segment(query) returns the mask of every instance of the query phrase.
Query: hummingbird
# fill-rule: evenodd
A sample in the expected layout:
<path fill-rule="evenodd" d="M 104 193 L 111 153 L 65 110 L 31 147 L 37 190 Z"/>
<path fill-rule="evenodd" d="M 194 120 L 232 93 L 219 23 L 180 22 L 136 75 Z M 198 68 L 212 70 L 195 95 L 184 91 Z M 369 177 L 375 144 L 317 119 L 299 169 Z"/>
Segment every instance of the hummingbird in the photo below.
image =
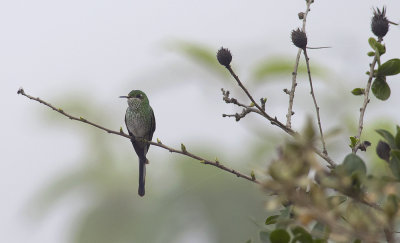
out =
<path fill-rule="evenodd" d="M 125 118 L 125 122 L 128 132 L 131 137 L 131 141 L 139 159 L 139 182 L 138 193 L 140 197 L 144 196 L 145 192 L 145 176 L 146 172 L 145 167 L 148 162 L 146 155 L 148 151 L 150 144 L 142 140 L 151 141 L 156 127 L 154 112 L 149 103 L 149 101 L 145 93 L 139 90 L 133 90 L 126 96 L 120 96 L 120 98 L 127 98 L 128 107 L 126 111 Z"/>

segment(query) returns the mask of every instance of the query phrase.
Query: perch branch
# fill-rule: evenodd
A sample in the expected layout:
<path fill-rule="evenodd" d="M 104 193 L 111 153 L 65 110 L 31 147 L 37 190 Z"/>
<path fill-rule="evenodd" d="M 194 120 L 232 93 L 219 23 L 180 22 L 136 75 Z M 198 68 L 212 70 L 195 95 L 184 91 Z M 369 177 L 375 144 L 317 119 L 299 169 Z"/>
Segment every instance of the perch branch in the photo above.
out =
<path fill-rule="evenodd" d="M 199 161 L 204 164 L 211 165 L 228 172 L 237 176 L 238 177 L 248 180 L 257 184 L 261 183 L 256 179 L 254 175 L 246 175 L 236 170 L 227 167 L 219 162 L 218 160 L 214 161 L 208 160 L 187 151 L 182 143 L 181 150 L 175 149 L 164 144 L 160 142 L 162 141 L 157 140 L 157 142 L 145 141 L 150 144 L 164 149 L 170 151 L 168 152 L 174 153 L 181 154 Z M 132 139 L 132 137 L 122 131 L 122 129 L 119 131 L 114 131 L 87 120 L 81 117 L 78 118 L 67 113 L 60 108 L 55 107 L 49 103 L 37 97 L 33 97 L 25 93 L 21 87 L 17 93 L 22 95 L 32 100 L 34 100 L 44 105 L 65 116 L 72 120 L 79 121 L 88 124 L 97 128 L 105 131 L 108 133 L 118 135 L 127 138 Z"/>

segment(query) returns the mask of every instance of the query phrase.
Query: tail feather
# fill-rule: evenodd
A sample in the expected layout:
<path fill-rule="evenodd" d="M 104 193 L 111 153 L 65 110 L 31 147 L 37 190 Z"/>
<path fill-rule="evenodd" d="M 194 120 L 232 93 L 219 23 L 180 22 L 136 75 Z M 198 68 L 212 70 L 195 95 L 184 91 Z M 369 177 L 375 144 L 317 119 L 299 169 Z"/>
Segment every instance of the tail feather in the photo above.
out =
<path fill-rule="evenodd" d="M 139 196 L 143 197 L 145 194 L 145 186 L 146 166 L 146 161 L 147 161 L 146 157 L 142 158 L 139 158 L 139 183 L 138 192 Z"/>

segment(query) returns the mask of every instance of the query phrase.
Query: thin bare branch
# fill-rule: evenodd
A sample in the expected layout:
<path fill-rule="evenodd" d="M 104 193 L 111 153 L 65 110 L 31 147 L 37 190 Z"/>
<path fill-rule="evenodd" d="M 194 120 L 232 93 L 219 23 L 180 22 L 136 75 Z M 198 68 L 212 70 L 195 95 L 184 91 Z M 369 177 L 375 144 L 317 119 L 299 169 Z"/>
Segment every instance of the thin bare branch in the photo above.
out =
<path fill-rule="evenodd" d="M 300 57 L 302 50 L 300 47 L 297 54 L 295 63 L 294 70 L 292 73 L 292 83 L 291 88 L 289 92 L 289 100 L 288 111 L 286 116 L 287 120 L 286 125 L 289 128 L 291 128 L 291 118 L 294 113 L 293 110 L 293 103 L 294 99 L 295 91 L 297 84 L 296 80 Z M 310 10 L 310 6 L 313 1 L 314 0 L 308 0 L 306 6 L 306 10 L 302 15 L 303 21 L 302 28 L 302 32 L 306 33 L 305 32 L 306 23 L 308 14 Z"/>
<path fill-rule="evenodd" d="M 235 104 L 246 109 L 246 111 L 250 111 L 247 114 L 251 112 L 257 113 L 265 118 L 270 121 L 272 125 L 276 125 L 288 134 L 292 136 L 298 135 L 298 133 L 290 128 L 281 123 L 276 117 L 272 117 L 266 113 L 265 108 L 265 100 L 261 99 L 260 103 L 262 103 L 261 107 L 257 104 L 252 96 L 242 83 L 239 78 L 234 72 L 230 66 L 225 68 L 227 68 L 233 77 L 234 77 L 238 84 L 247 95 L 254 105 L 254 107 L 247 106 L 239 102 L 233 98 L 229 98 L 229 94 L 228 91 L 223 91 L 224 98 L 223 98 L 225 102 Z M 335 168 L 336 164 L 328 155 L 323 152 L 319 151 L 317 148 L 313 148 L 316 154 L 317 154 L 322 158 L 328 163 L 330 168 Z M 235 114 L 230 116 L 232 116 L 236 118 Z"/>
<path fill-rule="evenodd" d="M 204 164 L 211 165 L 228 172 L 237 176 L 238 177 L 243 178 L 254 183 L 259 184 L 261 183 L 256 179 L 254 175 L 246 175 L 236 170 L 227 167 L 219 162 L 218 160 L 214 161 L 208 160 L 204 158 L 194 154 L 187 151 L 187 150 L 183 145 L 181 150 L 178 150 L 163 144 L 161 141 L 157 140 L 157 142 L 145 141 L 150 144 L 164 149 L 170 151 L 168 152 L 174 153 L 181 154 L 199 161 Z M 132 137 L 122 131 L 122 129 L 119 131 L 114 131 L 87 120 L 81 117 L 76 117 L 69 114 L 60 108 L 55 107 L 49 103 L 37 97 L 33 97 L 25 93 L 21 87 L 17 93 L 22 95 L 32 100 L 34 100 L 44 105 L 65 116 L 72 120 L 79 121 L 90 125 L 100 129 L 108 133 L 118 135 L 126 138 L 131 139 Z"/>
<path fill-rule="evenodd" d="M 306 63 L 308 76 L 309 77 L 310 89 L 311 89 L 310 93 L 313 99 L 314 105 L 316 110 L 317 118 L 319 129 L 321 140 L 323 148 L 323 154 L 327 155 L 326 145 L 324 139 L 322 128 L 319 111 L 320 109 L 317 103 L 314 92 L 313 87 L 312 81 L 310 68 L 309 64 L 309 60 L 306 49 L 303 50 L 303 51 Z"/>

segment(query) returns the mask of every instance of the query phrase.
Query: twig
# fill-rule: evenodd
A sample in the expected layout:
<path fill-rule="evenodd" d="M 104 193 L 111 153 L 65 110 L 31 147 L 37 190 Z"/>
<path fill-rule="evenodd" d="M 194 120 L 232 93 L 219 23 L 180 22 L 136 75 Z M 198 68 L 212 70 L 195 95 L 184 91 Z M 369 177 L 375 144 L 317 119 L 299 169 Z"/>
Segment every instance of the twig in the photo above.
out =
<path fill-rule="evenodd" d="M 174 149 L 161 143 L 158 139 L 157 142 L 145 141 L 150 144 L 167 150 L 172 153 L 181 154 L 192 158 L 201 162 L 201 163 L 211 165 L 240 177 L 260 185 L 260 182 L 256 179 L 254 175 L 249 176 L 235 170 L 227 167 L 221 164 L 218 160 L 214 161 L 208 160 L 196 155 L 189 152 L 186 149 L 182 144 L 181 150 Z M 55 107 L 49 103 L 37 97 L 33 97 L 25 93 L 21 87 L 17 93 L 22 95 L 30 99 L 38 102 L 69 118 L 69 119 L 79 121 L 90 125 L 105 131 L 108 133 L 118 135 L 129 139 L 133 138 L 127 134 L 125 134 L 122 130 L 118 131 L 111 130 L 99 125 L 89 121 L 81 117 L 75 117 L 65 112 L 60 108 Z"/>
<path fill-rule="evenodd" d="M 324 140 L 322 128 L 320 119 L 320 115 L 319 111 L 320 109 L 317 103 L 314 92 L 313 87 L 312 81 L 310 68 L 309 65 L 309 60 L 306 49 L 303 50 L 303 51 L 306 62 L 308 76 L 309 78 L 310 87 L 311 91 L 310 90 L 311 96 L 312 96 L 316 111 L 318 124 L 323 148 L 323 154 L 327 155 L 326 145 Z"/>
<path fill-rule="evenodd" d="M 225 91 L 224 89 L 221 89 L 223 94 L 223 100 L 227 103 L 232 103 L 244 108 L 242 114 L 228 115 L 225 115 L 225 117 L 234 117 L 238 119 L 237 115 L 241 118 L 242 118 L 249 113 L 252 112 L 256 113 L 268 119 L 271 123 L 271 124 L 276 125 L 274 122 L 279 122 L 276 117 L 274 118 L 268 115 L 266 116 L 264 115 L 265 111 L 265 100 L 261 99 L 261 101 L 262 105 L 261 110 L 256 108 L 245 105 L 239 102 L 237 99 L 229 97 L 229 91 Z M 327 167 L 331 168 L 335 168 L 336 164 L 327 154 L 325 154 L 318 149 L 314 147 L 313 146 L 313 151 L 326 161 L 330 165 Z M 282 126 L 286 129 L 282 129 L 291 136 L 295 136 L 299 134 L 298 133 L 282 124 Z M 240 79 L 233 73 L 234 77 L 238 79 Z M 243 115 L 245 109 L 246 113 L 244 114 Z M 250 98 L 253 100 L 255 99 Z M 256 105 L 255 103 L 254 106 Z"/>
<path fill-rule="evenodd" d="M 289 128 L 291 128 L 291 118 L 294 113 L 293 110 L 293 104 L 296 86 L 297 86 L 296 80 L 297 76 L 297 72 L 299 64 L 300 57 L 302 50 L 303 49 L 299 48 L 298 51 L 296 58 L 294 69 L 292 73 L 292 82 L 291 89 L 289 92 L 289 99 L 288 112 L 286 116 L 287 120 L 286 125 Z M 305 32 L 305 28 L 306 24 L 307 16 L 310 10 L 310 6 L 313 1 L 312 0 L 308 0 L 306 6 L 306 11 L 304 12 L 303 19 L 302 32 Z"/>
<path fill-rule="evenodd" d="M 276 117 L 274 118 L 268 115 L 262 107 L 257 103 L 249 92 L 240 80 L 233 70 L 230 65 L 226 66 L 225 66 L 232 76 L 234 77 L 238 84 L 252 102 L 257 109 L 257 113 L 261 114 L 263 116 L 268 119 L 271 123 L 272 124 L 277 126 L 282 129 L 287 133 L 291 135 L 293 135 L 296 133 L 290 128 L 289 128 L 279 121 Z"/>
<path fill-rule="evenodd" d="M 367 106 L 370 101 L 369 97 L 370 87 L 371 89 L 372 80 L 374 76 L 374 71 L 377 60 L 376 54 L 370 66 L 370 72 L 366 87 L 364 93 L 364 101 L 362 106 L 360 109 L 359 125 L 358 129 L 358 133 L 356 137 L 358 139 L 357 143 L 354 147 L 352 152 L 355 154 L 359 148 L 359 146 L 361 143 L 361 136 L 363 128 L 363 122 L 365 111 Z M 380 37 L 377 42 L 381 43 L 382 39 Z"/>

